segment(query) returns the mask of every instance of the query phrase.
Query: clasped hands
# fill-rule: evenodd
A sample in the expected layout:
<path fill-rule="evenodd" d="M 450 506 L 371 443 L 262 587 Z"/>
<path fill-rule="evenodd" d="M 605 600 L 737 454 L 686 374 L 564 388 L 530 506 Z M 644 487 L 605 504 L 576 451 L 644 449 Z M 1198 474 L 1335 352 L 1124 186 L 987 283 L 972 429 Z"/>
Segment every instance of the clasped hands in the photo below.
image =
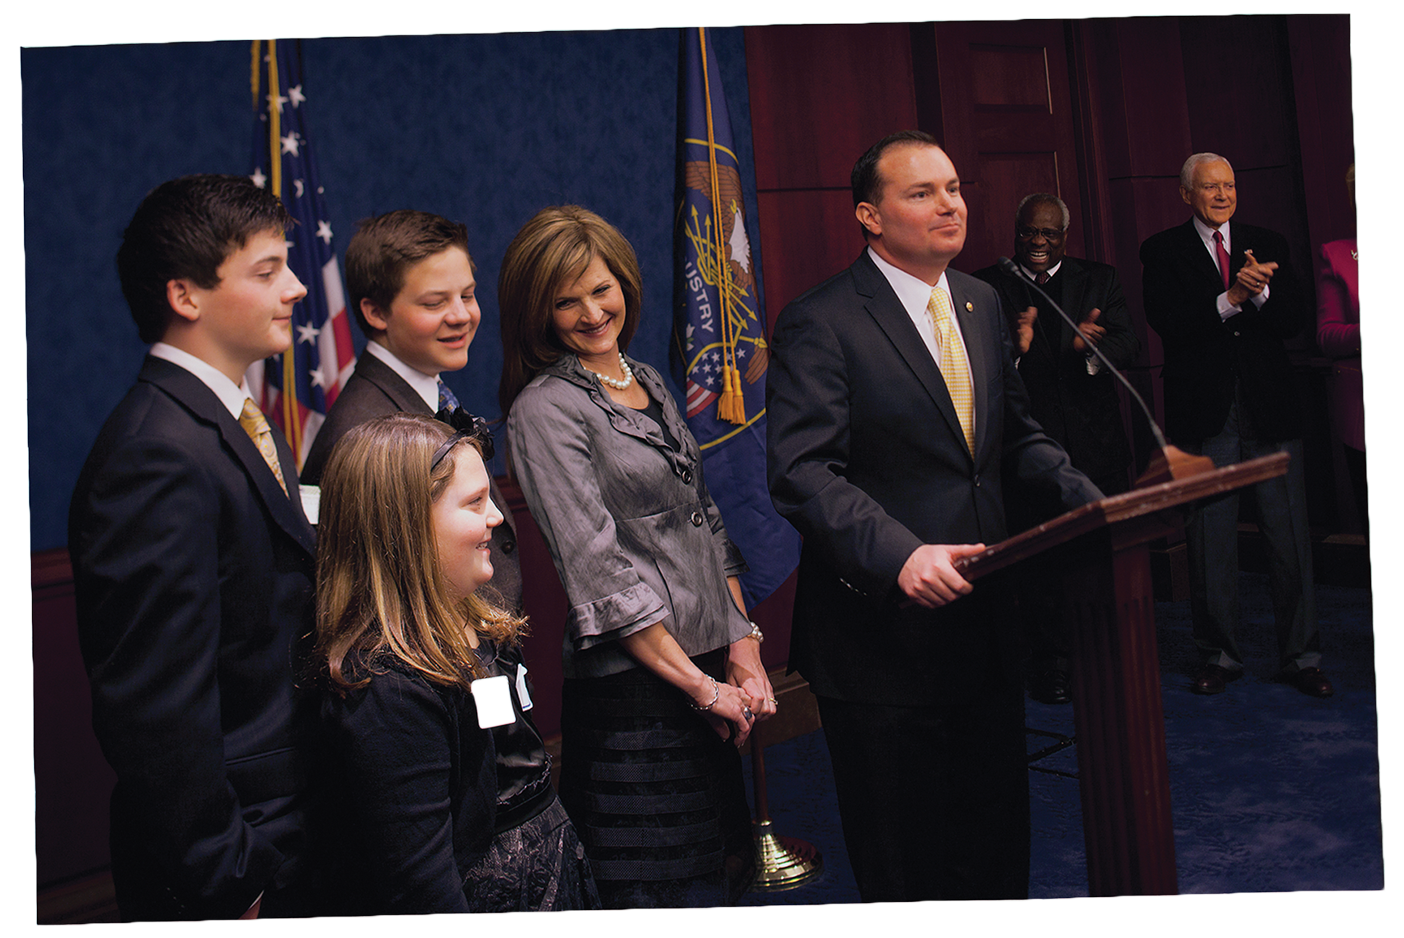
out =
<path fill-rule="evenodd" d="M 1235 306 L 1240 306 L 1251 297 L 1259 294 L 1269 285 L 1273 275 L 1280 265 L 1276 262 L 1258 262 L 1250 250 L 1245 250 L 1246 262 L 1238 271 L 1234 282 L 1227 292 L 1228 301 Z"/>
<path fill-rule="evenodd" d="M 725 740 L 729 737 L 738 748 L 744 745 L 756 723 L 772 716 L 776 711 L 775 695 L 759 655 L 759 643 L 748 637 L 731 644 L 728 650 L 727 683 L 716 683 L 716 700 L 703 714 L 716 732 Z M 705 698 L 696 704 L 701 707 L 706 704 Z"/>

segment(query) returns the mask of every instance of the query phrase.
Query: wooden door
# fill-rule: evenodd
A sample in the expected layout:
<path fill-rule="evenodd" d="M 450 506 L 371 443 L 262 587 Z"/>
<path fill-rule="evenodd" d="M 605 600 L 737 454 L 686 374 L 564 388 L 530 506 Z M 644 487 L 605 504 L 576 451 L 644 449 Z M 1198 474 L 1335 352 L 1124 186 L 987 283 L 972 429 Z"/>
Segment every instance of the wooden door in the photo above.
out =
<path fill-rule="evenodd" d="M 964 251 L 951 266 L 967 272 L 995 263 L 1000 256 L 1012 256 L 1015 209 L 1020 199 L 1031 192 L 1053 192 L 1068 204 L 1073 217 L 1066 250 L 1073 255 L 1086 256 L 1079 217 L 1084 214 L 1065 27 L 1062 21 L 923 23 L 913 27 L 914 69 L 918 106 L 928 130 L 938 137 L 960 173 L 969 211 L 969 230 Z"/>

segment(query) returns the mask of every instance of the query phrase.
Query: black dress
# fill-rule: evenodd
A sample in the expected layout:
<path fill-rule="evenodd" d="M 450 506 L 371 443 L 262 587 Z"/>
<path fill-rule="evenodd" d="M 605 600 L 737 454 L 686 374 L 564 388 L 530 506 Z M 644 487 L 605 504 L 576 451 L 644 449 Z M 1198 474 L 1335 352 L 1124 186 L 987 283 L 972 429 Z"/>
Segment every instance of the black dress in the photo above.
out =
<path fill-rule="evenodd" d="M 643 667 L 614 675 L 565 681 L 562 704 L 562 799 L 588 847 L 604 908 L 697 907 L 735 904 L 755 877 L 755 850 L 738 749 L 720 737 L 677 689 Z M 692 659 L 702 670 L 723 682 L 725 657 L 721 649 Z"/>
<path fill-rule="evenodd" d="M 517 684 L 520 659 L 515 649 L 498 649 L 483 641 L 478 654 L 490 674 L 506 674 L 512 687 L 515 723 L 492 731 L 480 728 L 473 696 L 460 688 L 435 685 L 387 656 L 367 686 L 341 696 L 328 691 L 322 705 L 329 818 L 326 856 L 332 911 L 349 914 L 513 911 L 596 908 L 599 904 L 582 847 L 550 784 L 550 764 L 535 728 L 523 711 Z"/>

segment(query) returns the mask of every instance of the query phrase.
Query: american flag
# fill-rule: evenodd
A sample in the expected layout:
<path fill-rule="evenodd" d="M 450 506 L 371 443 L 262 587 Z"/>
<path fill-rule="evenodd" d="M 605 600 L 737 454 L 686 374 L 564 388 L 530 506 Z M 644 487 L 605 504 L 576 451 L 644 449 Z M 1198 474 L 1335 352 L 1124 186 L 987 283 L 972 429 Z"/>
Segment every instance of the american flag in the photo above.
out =
<path fill-rule="evenodd" d="M 252 45 L 251 81 L 255 110 L 251 179 L 262 188 L 269 188 L 281 197 L 296 222 L 289 232 L 289 265 L 309 291 L 293 312 L 293 347 L 286 353 L 253 365 L 248 374 L 250 386 L 266 415 L 282 429 L 301 465 L 332 403 L 354 368 L 355 357 L 340 269 L 332 243 L 333 235 L 309 137 L 300 43 L 287 40 L 257 40 Z M 284 393 L 291 385 L 296 394 Z"/>

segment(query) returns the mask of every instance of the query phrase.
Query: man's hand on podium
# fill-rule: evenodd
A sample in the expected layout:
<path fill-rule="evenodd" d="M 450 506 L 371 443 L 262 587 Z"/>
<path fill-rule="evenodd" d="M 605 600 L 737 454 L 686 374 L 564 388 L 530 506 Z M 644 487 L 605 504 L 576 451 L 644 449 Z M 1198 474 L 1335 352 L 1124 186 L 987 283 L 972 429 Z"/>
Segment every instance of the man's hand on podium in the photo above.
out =
<path fill-rule="evenodd" d="M 928 608 L 936 608 L 951 602 L 972 591 L 973 586 L 954 569 L 953 561 L 980 553 L 985 549 L 985 544 L 967 545 L 921 545 L 910 555 L 899 574 L 897 582 L 900 589 L 911 601 Z"/>

